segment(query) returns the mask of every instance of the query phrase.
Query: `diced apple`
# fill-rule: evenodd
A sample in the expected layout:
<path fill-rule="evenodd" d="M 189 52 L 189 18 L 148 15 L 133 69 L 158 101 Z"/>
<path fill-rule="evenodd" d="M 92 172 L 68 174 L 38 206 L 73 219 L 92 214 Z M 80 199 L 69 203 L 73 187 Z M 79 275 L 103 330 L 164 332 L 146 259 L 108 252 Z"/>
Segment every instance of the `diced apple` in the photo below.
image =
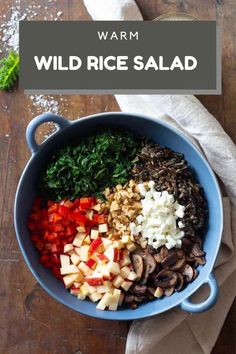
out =
<path fill-rule="evenodd" d="M 91 239 L 96 239 L 99 235 L 99 231 L 94 229 L 91 229 L 90 236 Z"/>
<path fill-rule="evenodd" d="M 120 273 L 120 267 L 118 263 L 114 262 L 111 262 L 111 261 L 107 263 L 107 270 L 111 273 L 115 274 L 116 275 Z"/>
<path fill-rule="evenodd" d="M 81 246 L 78 250 L 77 252 L 77 250 L 75 251 L 79 254 L 81 261 L 86 262 L 89 258 L 90 257 L 89 254 L 89 250 L 90 246 L 88 245 L 85 245 Z"/>
<path fill-rule="evenodd" d="M 106 224 L 101 224 L 97 227 L 99 227 L 99 233 L 104 233 L 108 232 L 108 225 Z"/>
<path fill-rule="evenodd" d="M 97 255 L 96 255 L 98 263 L 103 264 L 108 262 L 110 260 L 103 254 L 99 254 Z"/>
<path fill-rule="evenodd" d="M 155 291 L 154 296 L 158 298 L 162 297 L 164 293 L 162 289 L 163 288 L 157 287 Z"/>
<path fill-rule="evenodd" d="M 60 255 L 60 260 L 61 266 L 62 268 L 66 267 L 70 265 L 70 257 L 66 255 Z"/>
<path fill-rule="evenodd" d="M 89 236 L 85 237 L 85 238 L 83 242 L 83 244 L 85 244 L 90 245 L 91 243 L 90 237 Z"/>
<path fill-rule="evenodd" d="M 78 269 L 86 276 L 88 276 L 92 274 L 93 272 L 93 270 L 87 266 L 84 262 L 80 262 L 78 266 Z"/>
<path fill-rule="evenodd" d="M 82 295 L 84 295 L 86 297 L 90 292 L 89 293 L 89 288 L 84 284 L 83 284 L 80 289 Z"/>
<path fill-rule="evenodd" d="M 96 287 L 96 291 L 99 293 L 105 293 L 107 292 L 112 288 L 106 285 L 101 285 Z"/>
<path fill-rule="evenodd" d="M 118 259 L 119 252 L 117 247 L 115 247 L 112 245 L 110 246 L 105 250 L 104 255 L 111 261 L 115 261 L 115 263 Z"/>
<path fill-rule="evenodd" d="M 124 278 L 119 275 L 118 275 L 113 279 L 112 283 L 116 288 L 120 288 L 121 284 L 124 282 Z"/>
<path fill-rule="evenodd" d="M 80 293 L 80 289 L 79 288 L 77 289 L 70 289 L 70 293 L 73 295 L 78 296 Z"/>
<path fill-rule="evenodd" d="M 96 302 L 101 299 L 103 295 L 100 293 L 96 292 L 94 293 L 89 295 L 89 297 L 92 302 Z"/>
<path fill-rule="evenodd" d="M 90 277 L 85 277 L 85 281 L 91 286 L 96 286 L 103 285 L 103 277 L 99 277 L 89 276 Z"/>
<path fill-rule="evenodd" d="M 75 247 L 71 244 L 68 244 L 64 245 L 64 253 L 66 253 L 73 250 L 74 248 Z"/>
<path fill-rule="evenodd" d="M 111 245 L 112 245 L 112 241 L 110 239 L 103 237 L 102 239 L 105 250 L 106 249 Z"/>
<path fill-rule="evenodd" d="M 78 232 L 75 237 L 73 243 L 74 246 L 79 247 L 81 246 L 86 236 L 86 233 L 84 232 Z"/>
<path fill-rule="evenodd" d="M 86 264 L 89 268 L 94 269 L 94 268 L 96 264 L 97 263 L 95 259 L 91 258 L 86 262 Z"/>
<path fill-rule="evenodd" d="M 125 244 L 131 242 L 131 237 L 128 235 L 123 235 L 121 239 L 121 241 Z"/>
<path fill-rule="evenodd" d="M 75 249 L 72 250 L 67 252 L 67 253 L 70 257 L 74 254 L 76 254 L 76 253 Z"/>
<path fill-rule="evenodd" d="M 92 254 L 96 251 L 98 251 L 99 246 L 103 244 L 101 243 L 103 243 L 101 238 L 100 237 L 96 237 L 98 238 L 94 239 L 89 247 L 89 253 Z"/>
<path fill-rule="evenodd" d="M 133 283 L 130 281 L 124 281 L 121 285 L 122 288 L 126 291 L 130 290 L 129 289 Z"/>
<path fill-rule="evenodd" d="M 76 254 L 72 254 L 71 257 L 71 262 L 75 265 L 77 266 L 78 265 L 80 261 L 80 257 L 75 253 Z"/>
<path fill-rule="evenodd" d="M 76 273 L 78 274 L 70 274 L 63 277 L 63 279 L 66 289 L 70 288 L 74 283 L 80 281 L 82 278 L 82 274 L 80 273 Z"/>
<path fill-rule="evenodd" d="M 108 292 L 109 293 L 105 293 L 102 298 L 99 302 L 96 307 L 99 310 L 105 310 L 105 308 L 109 306 L 112 299 L 112 294 Z"/>
<path fill-rule="evenodd" d="M 110 277 L 110 273 L 106 266 L 106 264 L 98 264 L 96 268 L 96 273 L 98 273 L 100 277 L 101 276 L 108 277 L 108 278 Z"/>
<path fill-rule="evenodd" d="M 80 292 L 77 296 L 78 299 L 81 300 L 85 300 L 86 296 L 87 295 L 85 295 Z"/>
<path fill-rule="evenodd" d="M 118 306 L 121 292 L 121 290 L 117 289 L 115 289 L 113 293 L 111 302 L 109 306 L 109 310 L 116 311 Z"/>
<path fill-rule="evenodd" d="M 123 267 L 129 265 L 131 262 L 130 257 L 124 253 L 123 258 L 120 262 L 120 266 Z"/>
<path fill-rule="evenodd" d="M 89 292 L 89 294 L 91 294 L 95 292 L 96 292 L 96 288 L 95 287 L 88 284 L 88 282 L 84 282 L 84 286 L 86 287 Z"/>
<path fill-rule="evenodd" d="M 112 281 L 106 280 L 104 281 L 104 285 L 108 287 L 109 289 L 113 289 L 113 286 L 111 282 Z"/>
<path fill-rule="evenodd" d="M 76 288 L 80 288 L 82 284 L 80 282 L 76 282 L 73 284 Z"/>
<path fill-rule="evenodd" d="M 130 272 L 127 277 L 127 279 L 131 281 L 135 281 L 137 279 L 137 275 L 134 271 L 130 271 Z"/>
<path fill-rule="evenodd" d="M 79 273 L 79 269 L 74 265 L 69 265 L 67 266 L 66 266 L 62 268 L 60 268 L 60 271 L 61 275 L 65 275 L 70 274 Z"/>
<path fill-rule="evenodd" d="M 113 243 L 115 248 L 116 246 L 118 249 L 119 250 L 123 248 L 124 246 L 123 242 L 120 240 L 115 240 Z"/>
<path fill-rule="evenodd" d="M 131 272 L 129 267 L 127 266 L 123 267 L 122 267 L 120 271 L 120 275 L 124 278 L 126 279 L 130 273 Z"/>
<path fill-rule="evenodd" d="M 86 231 L 85 227 L 83 226 L 79 226 L 76 228 L 79 233 L 85 233 Z"/>
<path fill-rule="evenodd" d="M 128 252 L 132 252 L 136 249 L 136 245 L 133 243 L 127 243 L 126 246 L 126 248 L 130 251 Z"/>

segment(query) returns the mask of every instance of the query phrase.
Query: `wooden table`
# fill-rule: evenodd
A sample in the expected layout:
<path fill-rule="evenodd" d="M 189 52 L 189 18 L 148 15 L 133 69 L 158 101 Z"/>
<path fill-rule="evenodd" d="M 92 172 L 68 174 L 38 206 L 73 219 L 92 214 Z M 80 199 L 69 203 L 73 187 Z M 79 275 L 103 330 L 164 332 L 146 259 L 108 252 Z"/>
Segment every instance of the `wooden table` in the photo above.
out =
<path fill-rule="evenodd" d="M 1 227 L 0 250 L 0 270 L 1 274 L 0 300 L 0 354 L 7 354 L 107 354 L 124 354 L 127 333 L 130 323 L 124 322 L 108 322 L 94 319 L 80 315 L 64 307 L 47 295 L 35 281 L 22 258 L 15 236 L 13 221 L 13 201 L 18 180 L 30 154 L 25 142 L 25 130 L 28 123 L 37 112 L 30 99 L 26 97 L 21 90 L 15 89 L 12 93 L 0 93 L 1 126 L 0 133 L 0 161 L 1 165 L 0 174 Z M 177 11 L 188 12 L 204 20 L 217 20 L 222 30 L 223 58 L 223 96 L 201 96 L 200 99 L 213 115 L 218 119 L 232 139 L 236 142 L 236 68 L 235 64 L 236 56 L 235 51 L 236 27 L 236 0 L 230 0 L 175 0 L 138 0 L 137 2 L 146 20 L 151 20 L 163 13 Z M 107 111 L 118 111 L 119 108 L 113 96 L 68 96 L 59 113 L 72 119 L 93 113 Z M 90 19 L 81 0 L 61 0 L 49 2 L 45 0 L 38 0 L 37 4 L 42 5 L 37 19 L 43 19 L 45 14 L 63 12 L 61 19 L 80 20 Z M 236 329 L 236 305 L 234 302 L 213 352 L 215 354 L 226 354 L 235 352 L 236 348 L 234 333 Z M 9 14 L 7 7 L 14 4 L 14 0 L 0 1 L 0 14 Z M 25 0 L 21 3 L 22 13 L 31 2 Z M 39 140 L 46 132 L 43 127 L 39 133 Z M 47 5 L 48 9 L 43 8 Z"/>

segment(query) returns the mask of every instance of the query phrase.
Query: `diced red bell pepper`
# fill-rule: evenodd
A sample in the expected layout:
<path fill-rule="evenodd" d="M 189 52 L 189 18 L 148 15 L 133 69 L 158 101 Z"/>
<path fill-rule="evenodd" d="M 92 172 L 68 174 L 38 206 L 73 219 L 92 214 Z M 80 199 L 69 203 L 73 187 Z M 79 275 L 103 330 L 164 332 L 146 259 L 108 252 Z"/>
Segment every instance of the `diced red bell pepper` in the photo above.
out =
<path fill-rule="evenodd" d="M 64 205 L 59 205 L 58 208 L 58 212 L 62 217 L 66 217 L 69 211 L 69 208 Z"/>
<path fill-rule="evenodd" d="M 89 249 L 89 253 L 91 253 L 91 254 L 95 252 L 102 243 L 103 243 L 101 238 L 100 237 L 96 237 L 98 238 L 94 239 L 90 245 Z"/>
<path fill-rule="evenodd" d="M 78 198 L 76 198 L 73 203 L 73 204 L 75 207 L 79 207 L 80 203 L 80 199 Z"/>
<path fill-rule="evenodd" d="M 60 253 L 60 247 L 56 244 L 52 244 L 51 247 L 51 252 L 54 253 Z"/>
<path fill-rule="evenodd" d="M 48 209 L 48 212 L 49 214 L 57 212 L 58 208 L 58 204 L 56 203 L 52 204 Z"/>
<path fill-rule="evenodd" d="M 60 268 L 56 266 L 53 266 L 51 269 L 51 270 L 55 277 L 59 279 L 60 280 L 62 280 L 62 277 L 60 273 Z"/>
<path fill-rule="evenodd" d="M 80 210 L 84 210 L 91 209 L 91 208 L 95 203 L 95 199 L 92 197 L 82 197 L 81 199 L 80 197 L 80 202 L 79 206 Z"/>
<path fill-rule="evenodd" d="M 61 205 L 63 205 L 68 208 L 69 208 L 69 209 L 73 207 L 74 205 L 71 201 L 67 200 L 65 200 L 63 204 Z"/>
<path fill-rule="evenodd" d="M 40 263 L 44 264 L 49 261 L 49 256 L 45 254 L 41 255 L 40 259 Z"/>
<path fill-rule="evenodd" d="M 52 230 L 55 232 L 60 233 L 58 232 L 63 232 L 64 230 L 64 226 L 60 224 L 56 224 L 52 226 Z"/>
<path fill-rule="evenodd" d="M 66 227 L 65 236 L 72 236 L 76 234 L 77 232 L 76 228 L 73 226 L 70 225 Z"/>
<path fill-rule="evenodd" d="M 106 223 L 106 218 L 104 214 L 94 214 L 93 219 L 94 222 L 99 224 L 103 224 Z"/>

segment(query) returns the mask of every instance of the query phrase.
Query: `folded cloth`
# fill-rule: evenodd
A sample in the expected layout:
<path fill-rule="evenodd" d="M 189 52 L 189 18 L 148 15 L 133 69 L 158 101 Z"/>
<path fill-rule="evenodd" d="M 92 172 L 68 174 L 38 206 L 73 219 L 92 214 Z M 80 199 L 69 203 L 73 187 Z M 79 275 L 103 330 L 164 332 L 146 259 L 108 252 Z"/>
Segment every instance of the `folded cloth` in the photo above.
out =
<path fill-rule="evenodd" d="M 84 3 L 89 13 L 94 20 L 143 20 L 142 16 L 135 1 L 125 0 L 84 0 Z"/>
<path fill-rule="evenodd" d="M 236 257 L 235 253 L 236 229 L 236 146 L 216 120 L 194 96 L 171 95 L 117 95 L 116 99 L 122 111 L 144 114 L 164 120 L 183 132 L 202 150 L 213 169 L 223 183 L 228 197 L 223 199 L 224 211 L 224 227 L 222 243 L 214 271 L 220 286 L 220 296 L 215 306 L 207 312 L 200 314 L 189 314 L 177 308 L 148 319 L 134 321 L 127 337 L 126 354 L 204 354 L 210 353 L 216 341 L 236 293 Z M 90 14 L 95 20 L 142 20 L 141 15 L 134 0 L 83 0 Z M 198 301 L 207 295 L 207 289 L 204 285 L 194 297 Z"/>

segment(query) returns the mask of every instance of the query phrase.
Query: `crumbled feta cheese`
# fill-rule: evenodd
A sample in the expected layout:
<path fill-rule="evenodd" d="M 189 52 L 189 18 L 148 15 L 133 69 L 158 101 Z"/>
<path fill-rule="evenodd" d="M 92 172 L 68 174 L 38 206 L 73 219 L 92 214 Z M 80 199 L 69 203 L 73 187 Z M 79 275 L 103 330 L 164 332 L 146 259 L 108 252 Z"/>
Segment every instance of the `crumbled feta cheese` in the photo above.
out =
<path fill-rule="evenodd" d="M 164 245 L 169 249 L 175 247 L 180 248 L 182 244 L 181 238 L 185 235 L 181 229 L 185 226 L 180 220 L 177 226 L 177 219 L 184 217 L 184 213 L 185 207 L 181 205 L 175 200 L 173 195 L 169 194 L 167 191 L 159 192 L 155 191 L 155 185 L 154 181 L 148 181 L 148 190 L 144 184 L 139 184 L 138 187 L 139 191 L 143 198 L 141 201 L 142 207 L 142 214 L 138 215 L 136 219 L 136 223 L 130 223 L 130 229 L 132 234 L 137 235 L 141 232 L 141 240 L 147 239 L 149 245 L 153 246 L 156 249 Z"/>

